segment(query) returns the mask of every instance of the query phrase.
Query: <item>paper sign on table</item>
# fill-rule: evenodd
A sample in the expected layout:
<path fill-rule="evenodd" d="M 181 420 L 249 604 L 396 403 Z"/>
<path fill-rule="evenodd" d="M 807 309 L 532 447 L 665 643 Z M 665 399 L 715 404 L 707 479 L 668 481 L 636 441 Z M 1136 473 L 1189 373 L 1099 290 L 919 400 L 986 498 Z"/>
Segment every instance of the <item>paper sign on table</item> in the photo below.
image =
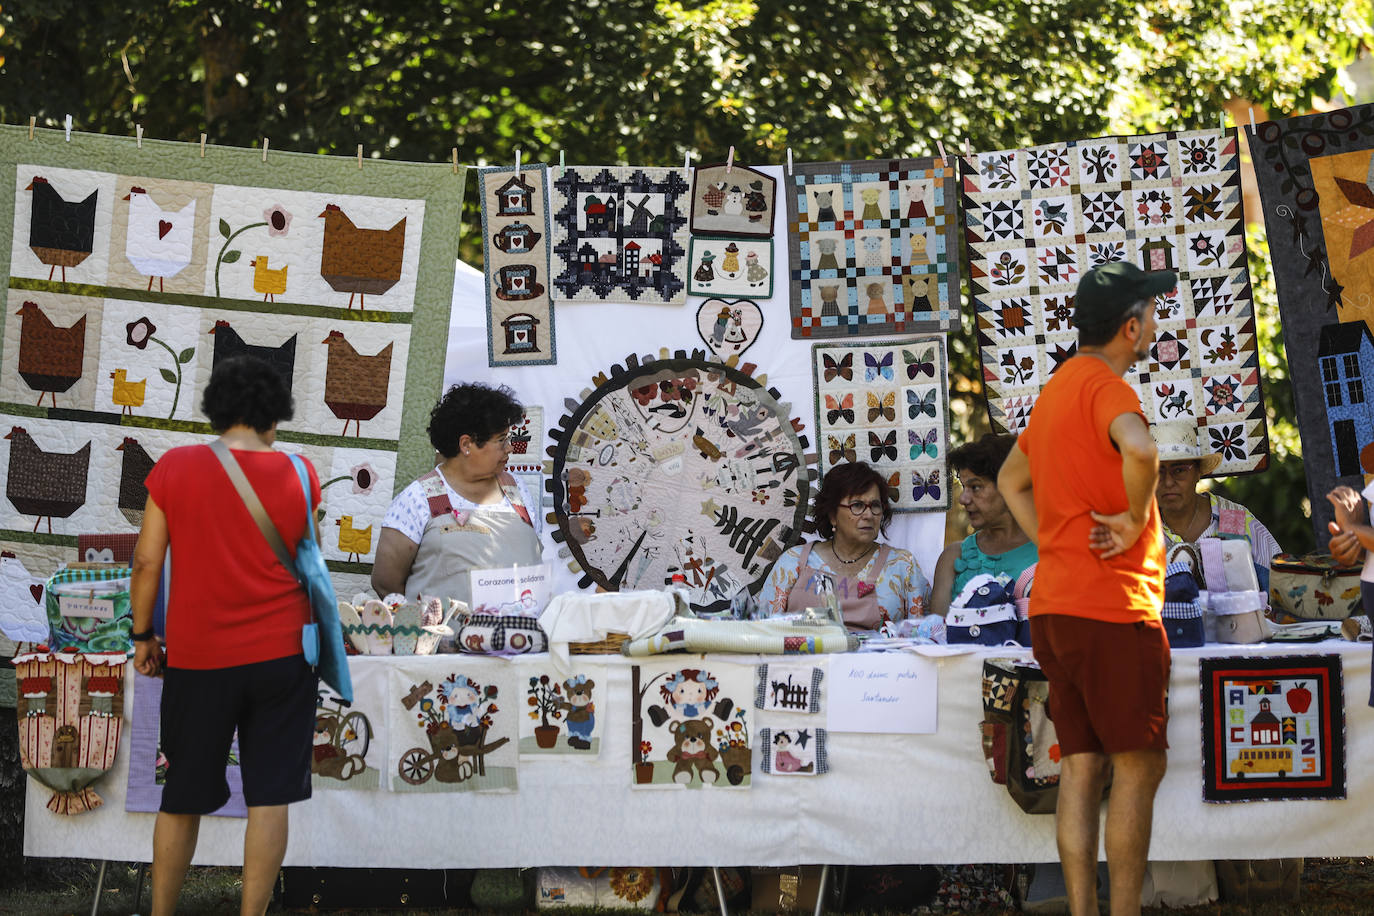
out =
<path fill-rule="evenodd" d="M 552 570 L 550 564 L 533 565 L 470 571 L 472 609 L 476 613 L 520 614 L 537 618 L 550 601 L 552 586 Z"/>
<path fill-rule="evenodd" d="M 835 732 L 934 734 L 937 726 L 938 670 L 935 661 L 904 652 L 894 653 L 836 655 L 831 660 L 828 682 L 829 730 Z"/>

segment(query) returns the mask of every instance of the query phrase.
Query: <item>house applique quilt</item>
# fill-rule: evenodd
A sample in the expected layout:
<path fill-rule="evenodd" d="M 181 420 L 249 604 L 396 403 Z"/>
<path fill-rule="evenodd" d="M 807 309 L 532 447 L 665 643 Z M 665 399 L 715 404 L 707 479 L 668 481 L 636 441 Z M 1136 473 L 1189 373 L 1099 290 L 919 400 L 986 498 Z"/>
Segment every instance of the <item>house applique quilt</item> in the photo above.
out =
<path fill-rule="evenodd" d="M 482 217 L 488 329 L 488 352 L 490 366 L 553 364 L 556 360 L 552 287 L 549 283 L 551 229 L 547 171 L 541 164 L 521 168 L 495 167 L 479 170 Z"/>

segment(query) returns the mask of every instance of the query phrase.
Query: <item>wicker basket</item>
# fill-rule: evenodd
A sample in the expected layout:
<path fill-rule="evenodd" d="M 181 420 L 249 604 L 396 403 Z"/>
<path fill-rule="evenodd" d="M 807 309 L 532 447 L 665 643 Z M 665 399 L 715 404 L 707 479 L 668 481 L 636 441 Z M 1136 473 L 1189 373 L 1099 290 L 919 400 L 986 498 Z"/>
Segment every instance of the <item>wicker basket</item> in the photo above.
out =
<path fill-rule="evenodd" d="M 569 642 L 569 654 L 576 655 L 620 654 L 622 646 L 629 641 L 630 637 L 626 634 L 610 633 L 603 640 L 588 642 Z"/>

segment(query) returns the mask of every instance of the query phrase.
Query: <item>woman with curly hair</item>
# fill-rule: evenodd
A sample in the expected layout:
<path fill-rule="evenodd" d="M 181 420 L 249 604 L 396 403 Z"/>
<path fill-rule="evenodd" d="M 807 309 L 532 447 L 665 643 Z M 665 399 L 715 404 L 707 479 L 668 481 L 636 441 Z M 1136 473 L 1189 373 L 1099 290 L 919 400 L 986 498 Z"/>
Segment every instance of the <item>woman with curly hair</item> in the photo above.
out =
<path fill-rule="evenodd" d="M 413 600 L 419 596 L 451 598 L 470 603 L 470 571 L 542 563 L 542 548 L 527 509 L 528 500 L 505 467 L 510 451 L 510 430 L 522 417 L 523 409 L 509 388 L 472 383 L 452 386 L 433 409 L 428 430 L 431 442 L 441 458 L 435 468 L 420 476 L 395 498 L 382 523 L 371 582 L 379 597 L 398 592 Z"/>
<path fill-rule="evenodd" d="M 814 501 L 813 520 L 822 540 L 792 547 L 778 559 L 758 597 L 760 609 L 765 616 L 795 613 L 822 604 L 823 576 L 828 576 L 834 583 L 847 628 L 859 631 L 877 631 L 890 623 L 889 632 L 909 631 L 911 626 L 897 627 L 903 620 L 924 618 L 929 584 L 910 551 L 877 542 L 893 515 L 889 490 L 883 477 L 865 462 L 853 462 L 833 466 L 825 476 Z"/>
<path fill-rule="evenodd" d="M 302 627 L 312 620 L 311 604 L 301 585 L 276 557 L 214 449 L 200 444 L 166 451 L 147 477 L 148 498 L 133 561 L 131 588 L 136 669 L 145 676 L 163 676 L 160 740 L 168 765 L 153 837 L 153 914 L 172 914 L 196 845 L 200 817 L 221 808 L 230 796 L 225 766 L 237 730 L 243 791 L 247 806 L 241 912 L 262 914 L 268 905 L 287 844 L 288 804 L 309 798 L 317 678 L 302 652 Z M 306 532 L 308 510 L 300 478 L 288 456 L 273 448 L 278 423 L 292 417 L 292 398 L 286 383 L 273 365 L 250 355 L 224 360 L 214 368 L 201 407 L 292 554 Z M 166 651 L 153 628 L 154 606 L 165 557 L 170 545 L 172 569 L 165 630 Z M 312 502 L 318 505 L 320 489 L 314 468 L 307 462 Z"/>

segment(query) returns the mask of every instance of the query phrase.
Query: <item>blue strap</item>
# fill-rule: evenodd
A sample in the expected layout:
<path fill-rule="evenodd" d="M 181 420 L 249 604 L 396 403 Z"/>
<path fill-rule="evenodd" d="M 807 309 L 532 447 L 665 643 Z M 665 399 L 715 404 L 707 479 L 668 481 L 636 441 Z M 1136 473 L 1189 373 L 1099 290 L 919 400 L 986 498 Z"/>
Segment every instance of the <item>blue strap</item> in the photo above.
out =
<path fill-rule="evenodd" d="M 308 473 L 304 460 L 299 455 L 292 453 L 287 453 L 296 470 L 303 489 L 307 512 L 307 521 L 305 530 L 304 539 L 314 542 L 315 538 L 314 510 Z"/>

